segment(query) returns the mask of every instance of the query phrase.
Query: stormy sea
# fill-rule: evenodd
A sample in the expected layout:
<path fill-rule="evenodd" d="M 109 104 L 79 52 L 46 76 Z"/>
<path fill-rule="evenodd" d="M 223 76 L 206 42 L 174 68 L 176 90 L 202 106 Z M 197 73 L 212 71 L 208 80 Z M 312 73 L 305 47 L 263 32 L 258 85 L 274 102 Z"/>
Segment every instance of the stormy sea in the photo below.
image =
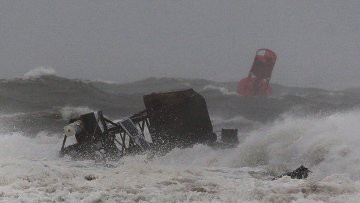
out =
<path fill-rule="evenodd" d="M 160 78 L 150 78 L 135 82 L 123 84 L 103 81 L 93 81 L 70 79 L 48 74 L 30 74 L 21 78 L 0 80 L 0 202 L 358 202 L 360 198 L 360 89 L 354 88 L 334 91 L 311 88 L 288 87 L 273 84 L 273 96 L 267 98 L 241 97 L 236 94 L 236 82 L 218 82 L 198 79 Z M 148 160 L 146 155 L 127 156 L 118 161 L 100 162 L 89 160 L 73 160 L 68 157 L 60 157 L 59 152 L 63 137 L 63 126 L 67 124 L 69 119 L 88 112 L 102 110 L 105 115 L 114 120 L 129 116 L 144 109 L 143 96 L 151 93 L 185 89 L 192 88 L 205 97 L 210 115 L 215 131 L 225 128 L 238 128 L 240 144 L 236 148 L 216 149 L 201 144 L 185 149 L 176 148 L 167 154 Z M 292 179 L 286 176 L 273 180 L 277 176 L 295 169 L 302 165 L 307 167 L 312 171 L 307 179 Z"/>

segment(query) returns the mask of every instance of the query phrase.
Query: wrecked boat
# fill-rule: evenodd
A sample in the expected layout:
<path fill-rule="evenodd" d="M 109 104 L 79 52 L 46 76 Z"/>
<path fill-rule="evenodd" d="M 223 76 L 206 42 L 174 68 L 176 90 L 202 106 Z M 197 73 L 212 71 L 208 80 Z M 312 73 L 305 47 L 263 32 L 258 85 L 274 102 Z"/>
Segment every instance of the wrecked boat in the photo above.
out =
<path fill-rule="evenodd" d="M 90 159 L 118 159 L 129 154 L 146 152 L 148 151 L 160 154 L 164 154 L 175 148 L 184 148 L 193 146 L 195 144 L 206 144 L 216 147 L 232 147 L 238 145 L 237 129 L 222 129 L 219 141 L 212 125 L 204 97 L 192 89 L 187 90 L 159 93 L 152 93 L 143 97 L 145 110 L 123 119 L 119 121 L 112 121 L 103 115 L 102 111 L 94 112 L 82 115 L 77 118 L 71 119 L 68 125 L 64 127 L 64 138 L 60 153 L 62 156 L 67 155 L 73 158 Z M 68 137 L 75 137 L 76 143 L 67 146 L 66 144 Z"/>

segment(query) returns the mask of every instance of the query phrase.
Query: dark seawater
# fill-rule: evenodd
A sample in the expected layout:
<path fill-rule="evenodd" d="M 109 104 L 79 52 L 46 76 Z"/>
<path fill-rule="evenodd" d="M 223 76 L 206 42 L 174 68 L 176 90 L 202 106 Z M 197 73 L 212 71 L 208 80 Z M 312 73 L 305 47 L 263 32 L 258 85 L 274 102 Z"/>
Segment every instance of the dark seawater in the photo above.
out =
<path fill-rule="evenodd" d="M 236 94 L 236 82 L 217 82 L 205 80 L 196 80 L 169 78 L 150 78 L 132 83 L 122 84 L 109 83 L 96 81 L 86 81 L 63 78 L 52 75 L 45 75 L 24 79 L 0 80 L 0 108 L 2 127 L 2 131 L 21 131 L 30 135 L 40 131 L 60 132 L 63 126 L 70 117 L 96 110 L 102 110 L 104 114 L 113 119 L 129 116 L 144 109 L 142 99 L 143 95 L 155 92 L 161 92 L 193 88 L 205 97 L 211 117 L 215 120 L 215 125 L 217 119 L 228 120 L 241 117 L 235 124 L 246 129 L 256 123 L 264 123 L 271 122 L 288 112 L 294 115 L 319 115 L 356 108 L 360 103 L 360 92 L 355 89 L 340 91 L 330 91 L 312 88 L 296 88 L 273 85 L 273 96 L 268 98 L 246 97 L 241 97 Z"/>

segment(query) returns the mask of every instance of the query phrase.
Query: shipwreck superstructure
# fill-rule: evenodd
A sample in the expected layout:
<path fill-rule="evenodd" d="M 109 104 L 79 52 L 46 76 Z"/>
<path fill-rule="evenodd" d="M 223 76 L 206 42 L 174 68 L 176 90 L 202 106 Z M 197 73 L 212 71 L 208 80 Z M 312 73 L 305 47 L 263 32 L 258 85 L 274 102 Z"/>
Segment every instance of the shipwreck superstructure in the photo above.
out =
<path fill-rule="evenodd" d="M 143 97 L 145 108 L 144 110 L 120 121 L 112 121 L 104 116 L 101 111 L 84 114 L 77 118 L 70 120 L 70 124 L 64 127 L 65 134 L 61 151 L 61 155 L 68 155 L 75 158 L 83 158 L 87 159 L 102 158 L 118 159 L 125 155 L 135 153 L 150 151 L 157 153 L 163 154 L 171 150 L 176 147 L 180 148 L 189 147 L 197 143 L 208 144 L 214 146 L 234 146 L 238 142 L 236 129 L 222 129 L 221 139 L 217 142 L 217 136 L 214 132 L 204 97 L 199 94 L 192 89 L 177 91 L 162 93 L 152 93 Z M 71 145 L 66 146 L 68 137 L 75 137 L 76 143 Z"/>

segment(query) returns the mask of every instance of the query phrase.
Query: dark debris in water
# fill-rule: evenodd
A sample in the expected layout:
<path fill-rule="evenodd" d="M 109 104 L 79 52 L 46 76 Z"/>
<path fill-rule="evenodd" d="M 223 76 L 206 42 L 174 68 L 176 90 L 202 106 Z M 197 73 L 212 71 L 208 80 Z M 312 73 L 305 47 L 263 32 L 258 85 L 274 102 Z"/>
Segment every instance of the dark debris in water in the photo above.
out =
<path fill-rule="evenodd" d="M 201 187 L 195 187 L 190 189 L 192 190 L 190 191 L 199 192 L 207 192 L 207 190 L 205 188 Z"/>
<path fill-rule="evenodd" d="M 96 179 L 97 178 L 93 175 L 86 175 L 85 178 L 86 180 L 91 181 Z"/>
<path fill-rule="evenodd" d="M 311 171 L 307 168 L 302 165 L 300 167 L 295 170 L 291 172 L 286 173 L 280 176 L 273 179 L 274 180 L 278 179 L 284 176 L 289 176 L 293 179 L 306 179 Z"/>

